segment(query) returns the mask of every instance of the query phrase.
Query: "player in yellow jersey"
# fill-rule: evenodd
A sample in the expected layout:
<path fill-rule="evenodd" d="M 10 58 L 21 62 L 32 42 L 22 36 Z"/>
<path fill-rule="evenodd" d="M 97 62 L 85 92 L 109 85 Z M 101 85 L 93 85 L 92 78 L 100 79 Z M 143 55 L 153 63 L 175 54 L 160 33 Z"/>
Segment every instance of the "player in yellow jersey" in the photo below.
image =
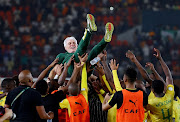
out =
<path fill-rule="evenodd" d="M 9 94 L 7 93 L 9 92 L 13 89 L 15 88 L 15 81 L 14 80 L 10 78 L 7 78 L 3 80 L 1 84 L 1 86 L 3 93 Z M 0 101 L 0 106 L 3 106 L 4 107 L 6 99 L 6 96 L 5 96 L 1 98 Z"/>
<path fill-rule="evenodd" d="M 175 94 L 173 102 L 173 121 L 178 122 L 180 122 L 180 100 L 178 96 L 179 90 L 179 89 L 175 84 L 174 86 Z"/>
<path fill-rule="evenodd" d="M 151 99 L 150 97 L 148 101 L 148 105 L 147 109 L 150 110 L 150 117 L 153 122 L 171 122 L 172 120 L 173 106 L 174 92 L 174 88 L 172 76 L 170 71 L 168 67 L 161 56 L 161 54 L 159 50 L 155 48 L 154 47 L 154 51 L 157 53 L 153 55 L 159 60 L 159 61 L 166 76 L 166 81 L 167 89 L 164 94 L 164 85 L 163 81 L 159 80 L 154 80 L 152 83 L 152 87 L 151 89 L 154 95 L 151 95 Z M 148 63 L 147 66 L 149 66 Z"/>
<path fill-rule="evenodd" d="M 7 78 L 3 80 L 1 84 L 1 86 L 3 93 L 9 94 L 7 93 L 9 92 L 13 89 L 14 89 L 16 85 L 14 80 L 10 78 Z M 6 99 L 7 96 L 5 96 L 1 98 L 0 101 L 0 106 L 3 106 L 4 107 Z M 2 121 L 5 122 L 9 122 L 9 120 L 4 120 L 6 121 Z"/>
<path fill-rule="evenodd" d="M 82 59 L 79 55 L 78 57 L 80 60 L 80 66 L 76 65 L 70 80 L 71 80 L 74 75 L 74 72 L 76 75 L 74 76 L 77 76 L 76 72 L 77 73 L 79 73 L 80 69 L 79 71 L 76 71 L 76 68 L 81 69 L 82 65 L 83 66 L 82 73 L 81 88 L 81 92 L 79 89 L 79 85 L 76 83 L 75 82 L 70 84 L 68 88 L 69 94 L 71 96 L 65 99 L 61 102 L 59 103 L 60 107 L 60 108 L 64 108 L 68 109 L 68 112 L 70 119 L 71 122 L 90 121 L 89 109 L 88 98 L 88 93 L 87 78 L 86 65 L 85 63 L 87 59 L 88 55 L 86 54 Z M 73 77 L 76 78 L 78 77 Z"/>
<path fill-rule="evenodd" d="M 158 74 L 154 68 L 154 65 L 151 63 L 147 63 L 146 66 L 150 68 L 153 73 L 154 77 L 156 80 L 150 78 L 150 77 L 142 66 L 138 61 L 132 52 L 128 51 L 126 54 L 127 57 L 136 65 L 142 76 L 151 86 L 152 84 L 151 92 L 148 97 L 148 101 L 149 105 L 148 106 L 148 110 L 150 110 L 150 121 L 156 122 L 157 121 L 172 121 L 172 108 L 173 102 L 172 104 L 174 92 L 173 80 L 170 72 L 169 69 L 165 63 L 162 58 L 159 50 L 155 48 L 154 47 L 154 51 L 158 54 L 154 54 L 154 55 L 159 61 L 161 65 L 166 76 L 166 82 L 162 79 L 160 75 Z M 166 90 L 167 88 L 167 92 Z"/>

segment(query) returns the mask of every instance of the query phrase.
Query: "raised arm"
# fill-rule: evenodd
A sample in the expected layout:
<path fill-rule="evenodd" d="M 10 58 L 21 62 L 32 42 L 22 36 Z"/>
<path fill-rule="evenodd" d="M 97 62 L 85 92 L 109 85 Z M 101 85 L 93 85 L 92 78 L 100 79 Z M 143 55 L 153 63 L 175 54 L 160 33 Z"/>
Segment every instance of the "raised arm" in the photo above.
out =
<path fill-rule="evenodd" d="M 102 77 L 103 80 L 110 93 L 112 94 L 113 92 L 106 78 L 103 67 L 102 66 L 99 62 L 96 67 L 96 71 L 99 73 L 100 77 Z"/>
<path fill-rule="evenodd" d="M 160 80 L 166 85 L 166 83 L 163 79 L 157 72 L 155 69 L 153 64 L 149 62 L 147 62 L 146 65 L 146 67 L 149 67 L 153 74 L 155 78 L 155 79 Z"/>
<path fill-rule="evenodd" d="M 36 82 L 32 85 L 32 88 L 35 88 L 36 83 L 41 80 L 44 79 L 50 69 L 54 66 L 56 66 L 54 65 L 58 63 L 58 59 L 56 59 L 45 69 L 44 69 L 38 77 Z"/>
<path fill-rule="evenodd" d="M 78 63 L 74 62 L 74 69 L 70 79 L 65 87 L 60 88 L 61 91 L 62 89 L 65 93 L 67 91 L 70 84 L 74 82 L 76 82 L 77 78 L 77 76 L 79 73 L 81 69 L 84 64 L 84 62 L 86 62 L 88 55 L 87 53 L 85 56 L 81 56 L 81 58 L 79 55 L 79 58 L 80 62 Z"/>
<path fill-rule="evenodd" d="M 88 91 L 87 78 L 86 64 L 86 62 L 83 66 L 82 72 L 81 85 L 81 90 L 82 90 L 86 89 L 84 90 Z"/>
<path fill-rule="evenodd" d="M 154 47 L 154 51 L 157 53 L 153 55 L 159 60 L 159 61 L 166 76 L 166 83 L 167 85 L 172 84 L 173 86 L 173 79 L 170 71 L 168 67 L 164 61 L 159 50 L 155 48 Z"/>
<path fill-rule="evenodd" d="M 110 63 L 110 67 L 112 71 L 113 75 L 114 84 L 116 89 L 116 91 L 118 91 L 122 90 L 122 88 L 118 77 L 117 72 L 119 65 L 118 63 L 116 66 L 116 60 L 114 59 L 115 60 L 111 59 Z"/>
<path fill-rule="evenodd" d="M 132 63 L 133 62 L 135 64 L 138 69 L 140 73 L 144 79 L 145 80 L 151 85 L 151 84 L 153 80 L 151 79 L 146 71 L 139 62 L 133 53 L 129 50 L 128 51 L 126 54 L 126 57 L 130 59 Z"/>
<path fill-rule="evenodd" d="M 64 83 L 65 79 L 67 76 L 68 69 L 71 64 L 72 60 L 74 59 L 74 54 L 73 57 L 72 55 L 67 64 L 65 63 L 64 62 L 64 67 L 63 71 L 58 80 L 58 83 L 61 87 L 63 83 Z"/>
<path fill-rule="evenodd" d="M 98 55 L 100 58 L 104 69 L 105 75 L 107 79 L 107 80 L 109 83 L 111 87 L 111 88 L 115 89 L 114 85 L 112 84 L 114 84 L 113 81 L 113 76 L 111 71 L 107 63 L 107 51 L 104 50 L 103 53 L 102 53 Z"/>

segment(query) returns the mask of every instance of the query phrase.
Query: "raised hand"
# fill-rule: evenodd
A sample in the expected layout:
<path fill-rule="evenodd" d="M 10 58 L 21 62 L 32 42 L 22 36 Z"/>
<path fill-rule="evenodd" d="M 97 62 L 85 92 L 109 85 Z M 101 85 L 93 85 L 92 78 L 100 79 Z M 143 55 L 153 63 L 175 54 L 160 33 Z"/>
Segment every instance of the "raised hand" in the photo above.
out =
<path fill-rule="evenodd" d="M 56 65 L 54 64 L 57 64 L 59 60 L 58 58 L 54 60 L 49 66 L 52 67 Z"/>
<path fill-rule="evenodd" d="M 95 69 L 102 77 L 105 73 L 104 72 L 103 66 L 98 62 L 96 67 L 95 68 Z"/>
<path fill-rule="evenodd" d="M 154 66 L 151 62 L 147 62 L 145 66 L 150 68 L 151 71 L 154 71 L 155 70 Z"/>
<path fill-rule="evenodd" d="M 108 102 L 111 97 L 112 96 L 108 93 L 107 93 L 104 99 L 104 101 Z"/>
<path fill-rule="evenodd" d="M 100 91 L 102 87 L 98 81 L 94 81 L 93 80 L 92 85 L 95 91 L 99 94 L 100 92 L 98 91 Z"/>
<path fill-rule="evenodd" d="M 87 73 L 93 70 L 93 68 L 91 68 L 91 65 L 88 61 L 86 65 L 87 71 Z"/>
<path fill-rule="evenodd" d="M 78 57 L 81 63 L 85 62 L 84 63 L 87 61 L 88 57 L 88 53 L 83 54 L 81 57 L 78 53 Z"/>
<path fill-rule="evenodd" d="M 64 63 L 64 67 L 68 67 L 72 64 L 71 63 L 74 59 L 74 55 L 72 55 L 68 62 L 69 63 Z"/>
<path fill-rule="evenodd" d="M 79 70 L 83 67 L 84 63 L 79 62 L 79 63 L 74 62 L 74 69 Z"/>
<path fill-rule="evenodd" d="M 101 60 L 102 61 L 106 61 L 107 59 L 107 51 L 105 49 L 103 52 L 98 55 L 98 56 Z"/>
<path fill-rule="evenodd" d="M 60 64 L 55 65 L 58 67 L 55 69 L 55 71 L 57 75 L 61 75 L 63 67 L 63 64 L 58 65 Z"/>
<path fill-rule="evenodd" d="M 152 54 L 159 60 L 162 58 L 161 55 L 160 51 L 158 49 L 154 48 L 154 50 L 156 53 L 157 54 Z"/>
<path fill-rule="evenodd" d="M 118 70 L 119 64 L 116 65 L 116 60 L 115 59 L 111 59 L 109 64 L 112 71 L 113 70 Z"/>
<path fill-rule="evenodd" d="M 129 50 L 126 52 L 126 57 L 128 58 L 133 62 L 135 62 L 136 58 L 134 54 Z"/>

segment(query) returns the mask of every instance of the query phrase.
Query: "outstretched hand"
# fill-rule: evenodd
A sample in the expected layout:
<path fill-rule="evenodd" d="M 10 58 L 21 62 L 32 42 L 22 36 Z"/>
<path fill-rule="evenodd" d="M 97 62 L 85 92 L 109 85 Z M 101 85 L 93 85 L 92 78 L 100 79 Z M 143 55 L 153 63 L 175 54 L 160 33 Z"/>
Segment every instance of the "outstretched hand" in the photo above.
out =
<path fill-rule="evenodd" d="M 59 60 L 57 57 L 49 66 L 52 67 L 56 65 L 54 64 L 57 64 Z"/>
<path fill-rule="evenodd" d="M 145 66 L 150 68 L 151 71 L 155 70 L 154 66 L 151 62 L 147 62 Z"/>
<path fill-rule="evenodd" d="M 69 63 L 64 63 L 64 67 L 68 67 L 72 64 L 71 63 L 74 59 L 74 55 L 72 55 L 68 62 Z"/>
<path fill-rule="evenodd" d="M 101 60 L 102 61 L 106 61 L 107 59 L 107 51 L 105 49 L 103 52 L 98 55 L 98 56 Z"/>
<path fill-rule="evenodd" d="M 102 87 L 100 83 L 101 82 L 95 81 L 94 82 L 93 80 L 92 85 L 95 91 L 99 94 L 100 94 L 100 91 Z"/>
<path fill-rule="evenodd" d="M 111 96 L 109 93 L 107 93 L 104 99 L 104 101 L 108 102 L 110 100 Z"/>
<path fill-rule="evenodd" d="M 119 64 L 119 62 L 116 66 L 116 60 L 115 59 L 111 59 L 109 64 L 112 71 L 113 70 L 118 70 Z"/>
<path fill-rule="evenodd" d="M 59 64 L 61 65 L 57 64 L 56 67 L 55 71 L 57 75 L 61 75 L 63 67 L 63 64 Z"/>
<path fill-rule="evenodd" d="M 136 58 L 134 54 L 129 50 L 126 52 L 126 57 L 128 58 L 133 62 L 135 62 Z"/>
<path fill-rule="evenodd" d="M 88 57 L 88 53 L 83 54 L 81 57 L 78 53 L 78 57 L 80 61 L 80 63 L 85 63 L 87 61 Z"/>
<path fill-rule="evenodd" d="M 98 62 L 96 67 L 95 68 L 95 69 L 102 77 L 105 73 L 104 72 L 103 66 Z"/>
<path fill-rule="evenodd" d="M 161 55 L 160 51 L 158 49 L 154 48 L 154 50 L 156 53 L 157 54 L 152 54 L 159 60 L 162 58 Z"/>

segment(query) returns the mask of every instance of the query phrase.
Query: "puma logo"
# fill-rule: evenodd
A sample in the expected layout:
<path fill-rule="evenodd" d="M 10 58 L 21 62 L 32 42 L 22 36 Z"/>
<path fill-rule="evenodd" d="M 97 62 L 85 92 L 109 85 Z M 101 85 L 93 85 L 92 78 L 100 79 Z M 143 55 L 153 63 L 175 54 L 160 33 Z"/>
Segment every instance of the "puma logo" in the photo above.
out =
<path fill-rule="evenodd" d="M 135 106 L 136 108 L 136 103 L 137 99 L 134 103 L 132 100 L 129 100 L 129 102 L 133 103 Z"/>
<path fill-rule="evenodd" d="M 81 103 L 75 102 L 75 104 L 77 104 L 81 106 L 82 107 L 83 107 Z"/>

